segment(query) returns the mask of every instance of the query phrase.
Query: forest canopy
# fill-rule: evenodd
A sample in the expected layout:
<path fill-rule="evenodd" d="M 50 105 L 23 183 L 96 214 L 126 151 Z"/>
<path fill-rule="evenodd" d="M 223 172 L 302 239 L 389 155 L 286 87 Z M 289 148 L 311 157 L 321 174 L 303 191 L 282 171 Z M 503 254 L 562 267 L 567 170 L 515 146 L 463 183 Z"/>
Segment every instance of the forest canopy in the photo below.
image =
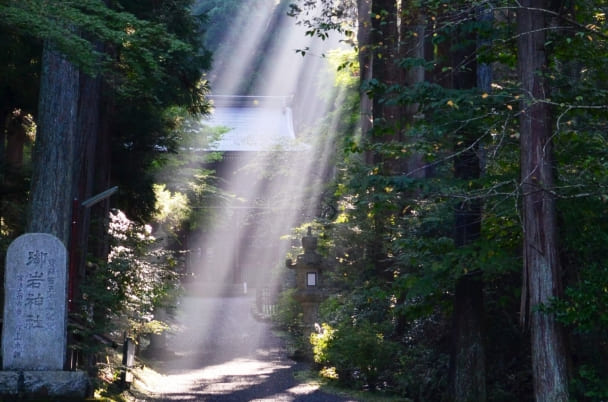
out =
<path fill-rule="evenodd" d="M 599 1 L 551 2 L 469 1 L 294 2 L 290 12 L 308 29 L 308 35 L 324 38 L 346 33 L 358 52 L 358 63 L 341 64 L 361 79 L 351 88 L 360 94 L 359 108 L 350 111 L 360 117 L 361 133 L 345 131 L 333 200 L 339 216 L 318 220 L 330 254 L 337 259 L 336 290 L 322 310 L 328 326 L 312 338 L 318 362 L 337 371 L 340 381 L 376 388 L 386 387 L 417 400 L 601 400 L 607 395 L 601 354 L 606 352 L 604 316 L 606 299 L 596 291 L 605 262 L 600 249 L 604 235 L 606 178 L 605 149 L 606 97 L 603 63 L 606 55 L 606 3 Z"/>

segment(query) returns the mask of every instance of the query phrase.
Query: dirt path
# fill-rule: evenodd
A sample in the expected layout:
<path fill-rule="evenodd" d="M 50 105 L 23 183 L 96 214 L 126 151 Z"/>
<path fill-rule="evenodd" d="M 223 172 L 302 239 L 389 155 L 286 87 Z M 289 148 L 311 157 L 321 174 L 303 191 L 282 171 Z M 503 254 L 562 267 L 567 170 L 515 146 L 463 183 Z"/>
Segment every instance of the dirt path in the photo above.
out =
<path fill-rule="evenodd" d="M 328 402 L 349 400 L 321 392 L 316 385 L 298 383 L 292 374 L 299 368 L 297 363 L 287 358 L 281 340 L 272 334 L 269 324 L 257 321 L 250 312 L 253 300 L 248 296 L 207 298 L 193 297 L 184 298 L 178 320 L 181 330 L 169 340 L 169 348 L 176 355 L 153 364 L 154 373 L 143 374 L 145 383 L 139 383 L 151 397 L 145 399 L 152 401 L 319 401 Z"/>

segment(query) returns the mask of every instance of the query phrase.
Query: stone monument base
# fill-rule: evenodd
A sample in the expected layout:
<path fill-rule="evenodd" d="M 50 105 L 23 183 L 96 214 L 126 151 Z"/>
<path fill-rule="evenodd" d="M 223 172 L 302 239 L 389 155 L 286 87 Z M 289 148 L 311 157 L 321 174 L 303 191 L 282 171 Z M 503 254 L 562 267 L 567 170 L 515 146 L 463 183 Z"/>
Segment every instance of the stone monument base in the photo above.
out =
<path fill-rule="evenodd" d="M 0 401 L 4 398 L 9 398 L 19 396 L 20 400 L 60 400 L 62 401 L 73 400 L 83 401 L 88 395 L 91 387 L 89 379 L 86 373 L 82 371 L 61 371 L 0 371 Z"/>

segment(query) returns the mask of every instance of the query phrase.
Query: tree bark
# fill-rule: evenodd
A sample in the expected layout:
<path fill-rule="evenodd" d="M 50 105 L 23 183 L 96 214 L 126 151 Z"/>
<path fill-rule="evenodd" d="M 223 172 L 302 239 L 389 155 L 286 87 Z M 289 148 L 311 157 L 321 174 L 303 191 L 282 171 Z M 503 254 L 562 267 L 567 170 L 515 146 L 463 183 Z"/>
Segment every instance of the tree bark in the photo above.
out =
<path fill-rule="evenodd" d="M 471 401 L 482 402 L 486 400 L 486 375 L 484 331 L 483 284 L 481 272 L 474 271 L 461 274 L 456 283 L 454 299 L 453 334 L 453 348 L 451 360 L 451 371 L 454 402 L 467 402 Z M 451 41 L 453 45 L 449 56 L 452 73 L 449 82 L 449 88 L 467 90 L 476 88 L 478 79 L 477 66 L 474 56 L 476 48 L 473 33 L 460 32 Z M 481 173 L 477 142 L 478 133 L 470 129 L 455 138 L 454 178 L 467 182 L 478 179 Z M 454 241 L 456 247 L 464 247 L 477 240 L 481 232 L 481 206 L 479 200 L 465 200 L 458 203 L 455 208 Z M 468 47 L 455 46 L 458 42 L 471 43 Z"/>
<path fill-rule="evenodd" d="M 454 401 L 459 402 L 482 402 L 486 400 L 486 376 L 484 328 L 483 283 L 481 272 L 474 271 L 463 274 L 456 282 L 454 298 L 453 329 L 453 348 L 451 362 L 451 370 Z M 475 200 L 459 202 L 455 209 L 455 228 L 454 239 L 456 247 L 463 247 L 478 239 L 481 231 L 481 208 L 479 202 Z M 455 174 L 457 178 L 467 180 L 479 178 L 479 160 L 474 149 L 469 149 L 461 153 L 454 161 Z M 471 146 L 470 142 L 466 141 L 465 146 Z"/>
<path fill-rule="evenodd" d="M 77 237 L 70 240 L 73 251 L 72 257 L 76 260 L 70 262 L 72 266 L 72 291 L 73 300 L 77 303 L 80 298 L 79 286 L 85 278 L 86 265 L 90 225 L 90 209 L 80 207 L 81 203 L 93 195 L 96 164 L 95 161 L 97 140 L 99 132 L 100 120 L 101 78 L 81 74 L 79 92 L 78 119 L 78 134 L 75 146 L 76 151 L 74 171 L 80 173 L 74 177 L 73 187 L 75 191 L 73 197 L 78 200 L 77 205 L 80 209 L 72 214 L 77 218 L 76 229 L 73 233 Z"/>
<path fill-rule="evenodd" d="M 521 181 L 524 238 L 523 243 L 523 254 L 524 258 L 522 300 L 522 319 L 524 323 L 528 318 L 531 332 L 532 366 L 535 399 L 539 402 L 559 402 L 568 400 L 567 356 L 562 328 L 551 314 L 539 311 L 539 307 L 561 294 L 561 273 L 559 261 L 555 201 L 552 191 L 554 184 L 551 134 L 552 129 L 549 105 L 544 101 L 547 96 L 547 89 L 542 73 L 548 63 L 545 50 L 547 19 L 542 10 L 548 8 L 551 3 L 547 0 L 541 1 L 523 0 L 517 14 L 519 76 L 523 92 L 520 117 Z"/>
<path fill-rule="evenodd" d="M 93 193 L 95 193 L 103 191 L 111 187 L 111 149 L 112 117 L 116 115 L 116 108 L 112 101 L 108 96 L 102 95 L 100 108 L 101 110 L 100 115 L 104 117 L 99 121 L 99 129 L 95 146 L 95 153 L 92 160 L 95 165 Z M 106 199 L 92 207 L 91 214 L 91 226 L 90 228 L 88 249 L 94 258 L 105 261 L 109 253 L 110 249 L 108 229 L 109 225 L 110 199 Z M 102 88 L 102 94 L 109 92 L 108 88 L 104 85 Z"/>
<path fill-rule="evenodd" d="M 453 398 L 454 402 L 482 402 L 486 400 L 486 376 L 485 353 L 485 342 L 483 336 L 483 283 L 480 272 L 463 275 L 457 280 L 454 301 L 454 324 L 453 354 L 451 358 L 451 363 Z"/>
<path fill-rule="evenodd" d="M 371 117 L 367 131 L 362 133 L 369 137 L 371 141 L 389 142 L 399 139 L 400 130 L 396 123 L 398 122 L 400 109 L 397 105 L 387 102 L 391 96 L 390 87 L 399 82 L 399 69 L 395 63 L 398 56 L 398 46 L 399 42 L 397 5 L 396 0 L 372 0 L 370 5 L 371 29 L 369 33 L 368 58 L 371 62 L 371 71 L 370 78 L 376 82 L 370 101 Z M 365 156 L 367 164 L 382 164 L 387 171 L 394 170 L 392 166 L 385 164 L 381 154 L 376 151 L 368 151 Z"/>
<path fill-rule="evenodd" d="M 427 59 L 425 42 L 426 26 L 426 18 L 423 11 L 416 1 L 410 0 L 401 0 L 401 26 L 399 51 L 401 59 L 410 58 L 423 60 Z M 420 153 L 410 153 L 405 163 L 407 176 L 420 179 L 427 177 L 423 155 Z M 411 88 L 425 81 L 425 69 L 421 66 L 415 66 L 404 72 L 403 80 L 405 85 Z M 415 124 L 415 117 L 419 110 L 419 104 L 409 104 L 405 106 L 404 117 L 406 127 Z M 409 144 L 415 143 L 418 139 L 410 137 L 402 139 Z"/>
<path fill-rule="evenodd" d="M 399 106 L 387 101 L 394 96 L 390 87 L 400 83 L 401 70 L 396 63 L 399 53 L 398 13 L 396 0 L 374 0 L 371 7 L 372 19 L 372 32 L 373 60 L 372 64 L 373 77 L 383 85 L 382 93 L 375 94 L 372 100 L 373 106 L 373 115 L 374 135 L 380 137 L 381 141 L 388 142 L 394 140 L 399 140 L 400 128 L 398 124 L 401 110 Z"/>
<path fill-rule="evenodd" d="M 372 63 L 373 53 L 371 50 L 371 20 L 370 16 L 371 8 L 371 0 L 358 0 L 357 5 L 358 25 L 357 38 L 359 49 L 358 55 L 360 78 L 360 83 L 367 83 L 372 77 Z M 371 132 L 372 124 L 372 102 L 366 91 L 360 90 L 360 120 L 362 137 L 366 137 Z"/>
<path fill-rule="evenodd" d="M 34 161 L 27 228 L 28 232 L 41 232 L 53 234 L 67 245 L 70 231 L 74 175 L 78 173 L 73 170 L 75 155 L 75 144 L 77 121 L 79 85 L 79 73 L 77 68 L 69 62 L 48 43 L 44 44 L 40 85 L 38 130 L 34 153 Z"/>
<path fill-rule="evenodd" d="M 8 112 L 4 114 L 4 111 L 0 109 L 0 124 L 2 124 L 0 127 L 0 184 L 4 177 L 4 169 L 6 154 L 6 138 L 5 129 L 8 122 L 10 118 Z"/>
<path fill-rule="evenodd" d="M 23 120 L 24 118 L 21 112 L 14 112 L 7 125 L 5 154 L 6 160 L 6 168 L 9 173 L 9 178 L 12 173 L 20 170 L 23 164 L 23 156 L 25 143 L 27 138 Z"/>

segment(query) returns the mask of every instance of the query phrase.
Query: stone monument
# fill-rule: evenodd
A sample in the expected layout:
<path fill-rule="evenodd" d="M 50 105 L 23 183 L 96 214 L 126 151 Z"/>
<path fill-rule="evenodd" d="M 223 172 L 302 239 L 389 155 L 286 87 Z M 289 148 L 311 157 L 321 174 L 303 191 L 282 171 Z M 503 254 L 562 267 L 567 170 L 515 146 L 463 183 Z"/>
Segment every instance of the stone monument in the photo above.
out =
<path fill-rule="evenodd" d="M 30 233 L 21 236 L 12 242 L 7 251 L 6 259 L 4 292 L 5 296 L 2 335 L 2 359 L 3 369 L 0 373 L 0 396 L 21 395 L 36 397 L 41 396 L 72 398 L 84 398 L 88 387 L 88 378 L 84 372 L 63 371 L 66 357 L 67 323 L 67 269 L 66 250 L 61 241 L 52 235 L 43 233 Z"/>

